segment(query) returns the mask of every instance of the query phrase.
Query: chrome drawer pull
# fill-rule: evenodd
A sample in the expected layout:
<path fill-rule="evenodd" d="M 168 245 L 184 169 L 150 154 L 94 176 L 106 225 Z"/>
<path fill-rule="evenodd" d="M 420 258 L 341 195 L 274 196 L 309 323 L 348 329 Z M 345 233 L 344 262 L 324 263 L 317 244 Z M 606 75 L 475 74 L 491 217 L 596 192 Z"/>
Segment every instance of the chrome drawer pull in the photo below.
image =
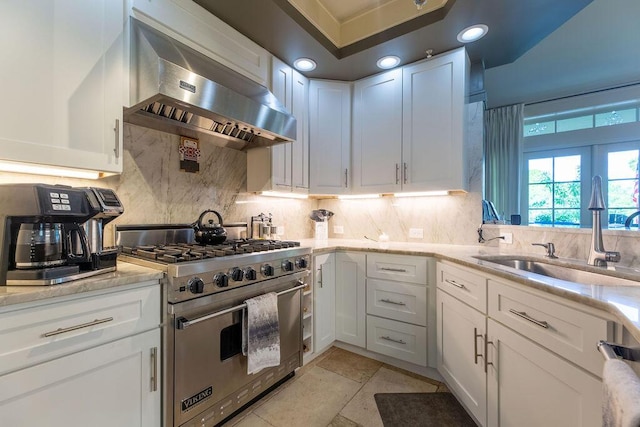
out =
<path fill-rule="evenodd" d="M 398 340 L 391 338 L 387 336 L 383 336 L 379 338 L 381 339 L 397 343 L 405 345 L 408 344 L 402 340 Z"/>
<path fill-rule="evenodd" d="M 406 303 L 402 302 L 398 302 L 387 299 L 381 299 L 380 302 L 383 302 L 396 305 L 405 306 L 406 306 Z"/>
<path fill-rule="evenodd" d="M 446 279 L 445 278 L 445 282 L 450 284 L 461 289 L 465 289 L 465 285 L 464 284 L 460 284 L 452 280 Z"/>
<path fill-rule="evenodd" d="M 405 273 L 408 271 L 404 269 L 393 268 L 381 267 L 380 269 L 384 271 L 396 272 L 400 272 Z"/>
<path fill-rule="evenodd" d="M 58 328 L 57 330 L 49 332 L 43 334 L 42 337 L 49 337 L 80 329 L 89 327 L 100 324 L 109 322 L 115 319 L 112 317 L 101 319 L 96 319 L 93 321 L 65 328 Z"/>
<path fill-rule="evenodd" d="M 527 315 L 526 312 L 520 312 L 513 309 L 509 309 L 509 312 L 527 320 L 543 328 L 547 329 L 550 327 L 549 326 L 548 322 L 544 321 L 540 321 L 533 318 Z"/>

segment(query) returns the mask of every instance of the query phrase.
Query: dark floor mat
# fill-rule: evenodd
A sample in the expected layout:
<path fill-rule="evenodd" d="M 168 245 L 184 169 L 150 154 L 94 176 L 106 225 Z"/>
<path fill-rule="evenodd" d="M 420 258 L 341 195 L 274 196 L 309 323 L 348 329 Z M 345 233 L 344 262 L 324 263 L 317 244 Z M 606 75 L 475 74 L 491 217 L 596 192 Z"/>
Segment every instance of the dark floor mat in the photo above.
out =
<path fill-rule="evenodd" d="M 374 395 L 378 409 L 385 427 L 427 426 L 436 427 L 455 426 L 476 427 L 476 424 L 456 399 L 451 393 L 379 393 Z"/>

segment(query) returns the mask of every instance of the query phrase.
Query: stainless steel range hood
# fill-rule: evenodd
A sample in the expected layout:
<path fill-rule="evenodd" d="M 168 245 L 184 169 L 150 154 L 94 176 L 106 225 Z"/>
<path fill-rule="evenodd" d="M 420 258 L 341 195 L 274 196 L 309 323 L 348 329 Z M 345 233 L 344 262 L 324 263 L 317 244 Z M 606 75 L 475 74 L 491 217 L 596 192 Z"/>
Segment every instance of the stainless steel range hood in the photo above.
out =
<path fill-rule="evenodd" d="M 185 45 L 132 18 L 131 37 L 131 77 L 130 81 L 131 107 L 125 110 L 124 116 L 126 122 L 175 134 L 191 137 L 240 150 L 292 141 L 296 139 L 296 120 L 265 87 L 216 62 Z"/>

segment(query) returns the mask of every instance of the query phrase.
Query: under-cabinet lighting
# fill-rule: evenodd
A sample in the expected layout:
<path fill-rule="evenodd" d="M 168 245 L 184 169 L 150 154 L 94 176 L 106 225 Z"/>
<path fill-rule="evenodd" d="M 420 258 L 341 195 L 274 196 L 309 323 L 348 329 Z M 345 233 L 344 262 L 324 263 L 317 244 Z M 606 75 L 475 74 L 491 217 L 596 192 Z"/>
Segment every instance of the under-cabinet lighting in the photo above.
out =
<path fill-rule="evenodd" d="M 307 199 L 308 195 L 304 194 L 294 193 L 281 192 L 273 191 L 264 191 L 259 194 L 263 196 L 274 197 L 286 198 L 297 199 Z"/>
<path fill-rule="evenodd" d="M 7 172 L 44 175 L 51 176 L 86 179 L 96 179 L 100 178 L 100 173 L 95 171 L 74 169 L 70 168 L 43 166 L 18 162 L 4 161 L 0 161 L 0 171 Z"/>
<path fill-rule="evenodd" d="M 382 196 L 379 194 L 359 194 L 357 195 L 340 195 L 339 194 L 338 199 L 343 200 L 347 200 L 366 199 L 372 199 L 379 198 Z"/>
<path fill-rule="evenodd" d="M 449 195 L 449 191 L 428 191 L 424 192 L 412 192 L 398 193 L 394 193 L 393 196 L 398 198 L 405 197 L 414 197 L 437 196 L 444 196 Z"/>

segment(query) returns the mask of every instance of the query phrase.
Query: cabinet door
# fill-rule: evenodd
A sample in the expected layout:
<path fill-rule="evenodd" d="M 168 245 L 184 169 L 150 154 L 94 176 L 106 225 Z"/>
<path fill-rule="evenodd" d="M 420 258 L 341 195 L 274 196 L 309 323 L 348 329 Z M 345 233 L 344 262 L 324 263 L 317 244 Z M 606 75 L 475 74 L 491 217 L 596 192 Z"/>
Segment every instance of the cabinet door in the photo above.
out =
<path fill-rule="evenodd" d="M 5 426 L 48 426 L 83 427 L 89 425 L 97 427 L 129 426 L 154 427 L 161 425 L 160 384 L 157 376 L 160 371 L 159 363 L 160 331 L 156 330 L 122 339 L 87 350 L 8 374 L 0 377 L 0 419 Z M 153 357 L 153 348 L 156 352 Z"/>
<path fill-rule="evenodd" d="M 484 339 L 486 319 L 484 315 L 442 291 L 438 288 L 437 293 L 437 369 L 445 380 L 448 386 L 466 408 L 482 426 L 487 425 L 487 411 L 486 378 L 484 362 Z"/>
<path fill-rule="evenodd" d="M 290 191 L 292 183 L 292 162 L 291 158 L 292 152 L 292 143 L 286 143 L 271 146 L 271 171 L 273 190 Z M 271 89 L 273 93 L 283 105 L 286 108 L 291 111 L 292 102 L 293 70 L 288 65 L 274 57 L 272 61 Z"/>
<path fill-rule="evenodd" d="M 27 2 L 0 2 L 0 25 L 9 37 L 0 37 L 0 50 L 3 54 L 3 65 L 0 69 L 0 80 L 11 83 L 3 88 L 0 109 L 0 143 L 2 147 L 1 159 L 53 166 L 77 168 L 114 173 L 122 173 L 122 108 L 125 98 L 124 58 L 125 36 L 125 0 L 98 0 L 89 2 L 65 0 L 36 0 Z"/>
<path fill-rule="evenodd" d="M 336 312 L 335 308 L 336 300 L 335 296 L 336 286 L 335 253 L 316 256 L 314 260 L 314 285 L 315 309 L 314 313 L 315 327 L 315 344 L 316 352 L 321 351 L 333 343 L 335 339 L 335 328 Z"/>
<path fill-rule="evenodd" d="M 468 73 L 469 63 L 464 47 L 451 52 L 403 68 L 403 131 L 402 135 L 403 177 L 403 191 L 425 191 L 467 189 L 466 169 L 467 169 L 464 145 L 466 77 Z"/>
<path fill-rule="evenodd" d="M 488 324 L 489 352 L 488 386 L 489 409 L 488 416 L 488 424 L 492 426 L 517 426 L 521 427 L 554 426 L 600 426 L 602 422 L 602 395 L 601 382 L 591 375 L 565 360 L 489 318 Z"/>
<path fill-rule="evenodd" d="M 309 187 L 309 122 L 308 117 L 309 95 L 309 80 L 293 69 L 292 84 L 292 93 L 291 112 L 295 116 L 297 123 L 297 138 L 295 142 L 291 143 L 291 150 L 292 164 L 291 168 L 292 178 L 292 190 L 296 192 L 308 193 Z"/>
<path fill-rule="evenodd" d="M 310 184 L 310 192 L 314 194 L 344 194 L 350 192 L 350 153 L 351 131 L 351 84 L 344 82 L 312 80 L 310 84 L 309 102 Z"/>
<path fill-rule="evenodd" d="M 336 253 L 336 294 L 335 298 L 336 316 L 336 340 L 362 347 L 366 347 L 366 308 L 365 253 Z"/>
<path fill-rule="evenodd" d="M 402 120 L 402 69 L 398 68 L 354 83 L 353 111 L 353 180 L 352 193 L 367 193 L 396 192 L 401 190 L 401 162 Z"/>

